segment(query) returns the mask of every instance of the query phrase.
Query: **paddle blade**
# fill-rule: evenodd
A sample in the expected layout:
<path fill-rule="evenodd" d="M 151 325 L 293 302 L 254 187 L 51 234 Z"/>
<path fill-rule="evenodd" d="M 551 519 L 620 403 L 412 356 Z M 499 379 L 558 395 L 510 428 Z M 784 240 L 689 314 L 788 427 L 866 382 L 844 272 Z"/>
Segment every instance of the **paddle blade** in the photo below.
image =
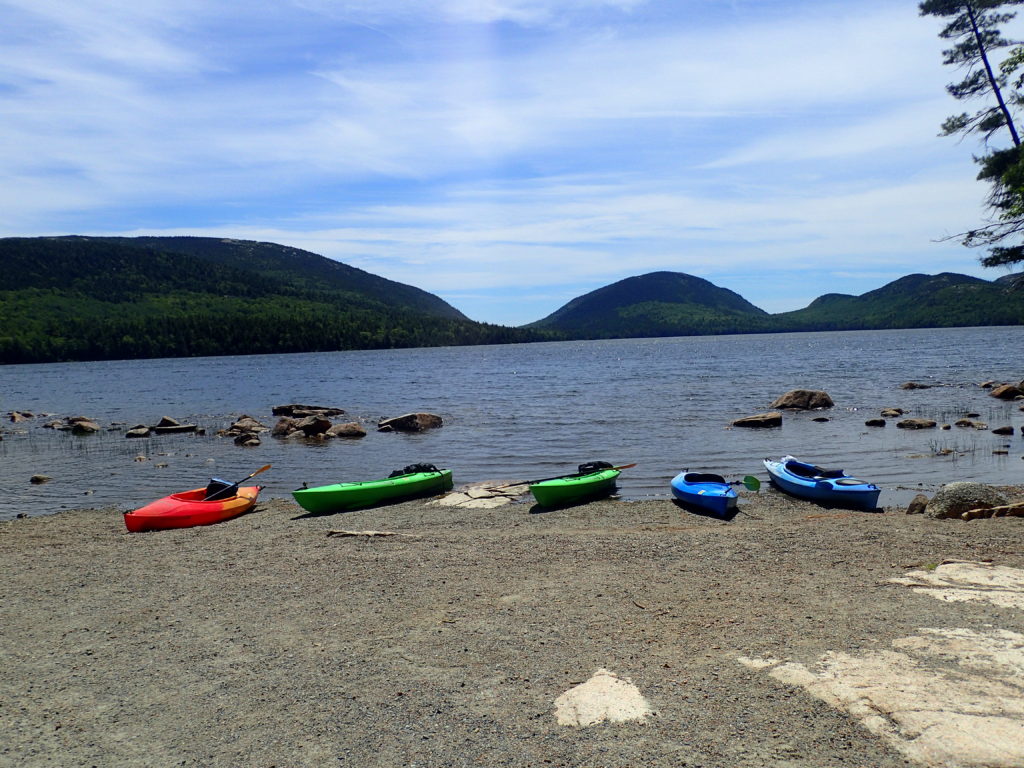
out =
<path fill-rule="evenodd" d="M 268 464 L 255 471 L 242 481 L 239 482 L 239 484 L 244 481 L 250 479 L 263 472 L 271 469 L 272 465 Z"/>
<path fill-rule="evenodd" d="M 761 484 L 760 480 L 756 477 L 750 475 L 743 477 L 743 483 L 746 489 L 755 492 L 759 491 Z"/>

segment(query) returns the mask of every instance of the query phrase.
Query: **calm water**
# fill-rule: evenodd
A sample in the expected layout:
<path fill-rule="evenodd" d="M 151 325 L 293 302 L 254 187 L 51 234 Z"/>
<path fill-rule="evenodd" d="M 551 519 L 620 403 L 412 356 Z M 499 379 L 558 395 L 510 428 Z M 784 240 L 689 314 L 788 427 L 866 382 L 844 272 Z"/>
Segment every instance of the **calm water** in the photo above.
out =
<path fill-rule="evenodd" d="M 211 475 L 236 480 L 268 462 L 274 468 L 260 476 L 267 497 L 285 496 L 305 480 L 311 485 L 384 476 L 392 470 L 417 461 L 453 467 L 457 484 L 483 480 L 536 478 L 572 471 L 579 462 L 598 459 L 639 465 L 623 473 L 619 485 L 623 498 L 669 498 L 668 480 L 683 467 L 719 472 L 733 479 L 752 473 L 765 478 L 761 458 L 789 453 L 820 463 L 844 467 L 887 488 L 881 503 L 894 503 L 920 489 L 963 478 L 995 483 L 1024 483 L 1020 409 L 989 397 L 977 384 L 985 380 L 1018 381 L 1024 377 L 1024 327 L 764 335 L 552 343 L 525 345 L 82 363 L 0 367 L 0 413 L 19 410 L 63 416 L 86 415 L 103 423 L 155 423 L 164 415 L 206 427 L 208 436 L 172 435 L 127 441 L 118 431 L 82 437 L 40 428 L 45 419 L 5 426 L 0 449 L 0 519 L 85 506 L 135 507 L 170 492 L 204 484 Z M 293 402 L 338 406 L 368 426 L 368 437 L 313 446 L 265 437 L 260 447 L 244 449 L 213 434 L 244 413 L 272 426 L 271 406 Z M 828 390 L 836 404 L 827 423 L 813 423 L 814 414 L 786 415 L 782 429 L 759 431 L 726 428 L 732 419 L 764 411 L 776 396 L 795 387 Z M 1012 424 L 1018 433 L 1012 438 L 963 429 L 911 431 L 864 427 L 864 420 L 888 405 L 948 423 L 973 410 L 991 427 Z M 376 433 L 373 428 L 378 418 L 425 410 L 443 416 L 445 427 L 418 435 Z M 909 380 L 937 385 L 930 390 L 902 391 L 898 385 Z M 27 482 L 36 473 L 51 475 L 53 481 L 36 487 Z M 949 447 L 955 456 L 934 456 Z"/>

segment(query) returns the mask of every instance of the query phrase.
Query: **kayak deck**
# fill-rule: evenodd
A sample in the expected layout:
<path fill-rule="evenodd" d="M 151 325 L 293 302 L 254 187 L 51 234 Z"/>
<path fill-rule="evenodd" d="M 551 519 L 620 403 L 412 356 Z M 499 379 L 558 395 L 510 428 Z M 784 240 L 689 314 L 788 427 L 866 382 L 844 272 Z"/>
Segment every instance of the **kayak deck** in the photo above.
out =
<path fill-rule="evenodd" d="M 323 513 L 364 508 L 387 501 L 441 493 L 453 487 L 452 470 L 445 469 L 434 472 L 422 472 L 406 474 L 377 480 L 339 483 L 297 490 L 292 493 L 294 499 L 306 512 Z"/>
<path fill-rule="evenodd" d="M 238 487 L 237 493 L 231 497 L 210 501 L 204 501 L 208 489 L 201 488 L 169 495 L 138 509 L 124 513 L 124 520 L 128 531 L 133 532 L 174 529 L 213 524 L 227 520 L 242 514 L 255 506 L 261 486 Z"/>
<path fill-rule="evenodd" d="M 708 511 L 720 516 L 728 515 L 737 508 L 738 494 L 721 476 L 709 473 L 681 472 L 670 483 L 673 496 L 679 501 Z"/>
<path fill-rule="evenodd" d="M 876 509 L 881 490 L 877 485 L 851 476 L 840 469 L 826 469 L 798 460 L 791 456 L 785 456 L 777 462 L 766 458 L 763 463 L 773 483 L 779 488 L 793 495 L 819 502 L 869 509 Z"/>
<path fill-rule="evenodd" d="M 614 469 L 606 469 L 595 472 L 552 479 L 530 484 L 530 490 L 539 505 L 547 507 L 562 506 L 609 494 L 614 490 L 621 471 Z"/>

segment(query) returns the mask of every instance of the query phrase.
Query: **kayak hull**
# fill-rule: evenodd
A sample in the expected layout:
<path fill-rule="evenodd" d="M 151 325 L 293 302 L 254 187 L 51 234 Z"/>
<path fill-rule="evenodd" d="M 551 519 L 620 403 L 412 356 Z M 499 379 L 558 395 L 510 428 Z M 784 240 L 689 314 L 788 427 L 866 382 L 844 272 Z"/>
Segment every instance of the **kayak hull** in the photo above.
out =
<path fill-rule="evenodd" d="M 314 513 L 324 513 L 364 508 L 390 501 L 442 493 L 453 488 L 452 470 L 412 473 L 379 480 L 341 483 L 297 490 L 292 494 L 296 502 L 306 511 Z"/>
<path fill-rule="evenodd" d="M 169 495 L 138 509 L 124 514 L 124 521 L 129 532 L 139 532 L 183 528 L 219 523 L 247 512 L 254 506 L 261 488 L 257 486 L 239 487 L 235 496 L 213 501 L 202 501 L 207 492 L 206 487 Z"/>
<path fill-rule="evenodd" d="M 607 495 L 614 491 L 620 470 L 607 469 L 596 472 L 542 481 L 530 485 L 530 490 L 539 505 L 547 507 L 564 506 Z"/>
<path fill-rule="evenodd" d="M 842 470 L 825 470 L 812 464 L 800 461 L 791 456 L 786 456 L 777 461 L 765 459 L 763 463 L 774 485 L 789 494 L 821 503 L 864 509 L 876 509 L 881 490 L 878 486 L 850 476 Z"/>
<path fill-rule="evenodd" d="M 737 509 L 738 493 L 719 475 L 688 472 L 681 472 L 671 482 L 671 489 L 674 497 L 682 503 L 696 507 L 720 517 L 727 517 Z"/>

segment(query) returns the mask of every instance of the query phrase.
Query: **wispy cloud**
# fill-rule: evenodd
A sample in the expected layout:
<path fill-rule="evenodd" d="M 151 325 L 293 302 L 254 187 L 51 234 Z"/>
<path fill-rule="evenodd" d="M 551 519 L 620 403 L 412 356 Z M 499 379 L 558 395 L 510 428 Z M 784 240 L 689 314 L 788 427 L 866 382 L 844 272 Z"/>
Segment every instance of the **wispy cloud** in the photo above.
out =
<path fill-rule="evenodd" d="M 762 306 L 784 295 L 797 302 L 791 275 L 827 264 L 829 271 L 873 276 L 895 268 L 977 270 L 973 254 L 935 239 L 975 224 L 983 206 L 968 149 L 934 137 L 948 105 L 934 26 L 916 17 L 916 8 L 875 1 L 859 5 L 793 0 L 777 4 L 713 0 L 674 5 L 641 0 L 446 0 L 305 0 L 252 6 L 244 14 L 225 0 L 81 0 L 2 0 L 12 41 L 0 49 L 0 163 L 6 178 L 0 197 L 0 230 L 9 235 L 78 232 L 188 232 L 274 240 L 312 250 L 488 310 L 487 295 L 501 314 L 478 318 L 523 323 L 555 309 L 542 303 L 647 270 L 676 269 L 728 282 L 759 274 Z M 504 307 L 510 289 L 530 299 Z M 817 285 L 800 279 L 809 301 Z"/>

